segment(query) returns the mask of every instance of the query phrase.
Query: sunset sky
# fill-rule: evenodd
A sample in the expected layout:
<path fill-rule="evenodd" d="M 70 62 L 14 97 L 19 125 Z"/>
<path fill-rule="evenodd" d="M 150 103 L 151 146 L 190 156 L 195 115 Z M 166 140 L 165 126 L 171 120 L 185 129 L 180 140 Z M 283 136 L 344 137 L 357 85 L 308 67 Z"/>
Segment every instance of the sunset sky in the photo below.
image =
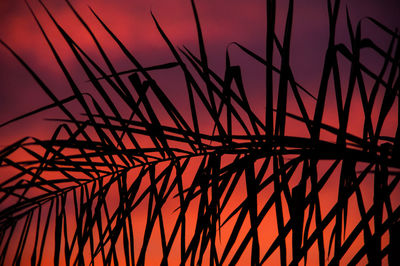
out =
<path fill-rule="evenodd" d="M 152 11 L 174 44 L 180 47 L 185 46 L 193 51 L 198 52 L 194 22 L 189 1 L 178 0 L 158 1 L 154 0 L 116 1 L 71 1 L 93 29 L 120 72 L 130 68 L 121 53 L 90 12 L 88 6 L 92 7 L 143 64 L 148 66 L 172 61 L 172 56 L 158 33 L 150 15 Z M 236 41 L 263 56 L 265 48 L 265 1 L 255 1 L 223 0 L 219 1 L 203 0 L 197 2 L 211 67 L 222 72 L 225 58 L 225 51 L 229 43 Z M 0 38 L 13 48 L 60 97 L 70 96 L 71 92 L 44 39 L 23 0 L 9 1 L 0 1 Z M 326 1 L 295 1 L 295 10 L 291 57 L 292 70 L 298 82 L 315 95 L 317 92 L 323 59 L 327 43 L 327 29 L 328 25 Z M 1 46 L 0 53 L 0 122 L 2 123 L 41 106 L 50 103 L 49 99 L 12 55 Z M 400 7 L 395 0 L 376 1 L 372 0 L 341 1 L 341 8 L 337 34 L 337 42 L 349 43 L 345 15 L 345 8 L 347 5 L 354 26 L 360 18 L 371 16 L 393 29 L 399 25 L 398 18 Z M 50 10 L 73 38 L 91 55 L 97 55 L 94 45 L 83 28 L 63 1 L 44 1 Z M 50 123 L 43 122 L 43 118 L 52 116 L 55 110 L 0 128 L 1 145 L 34 132 L 44 137 Z M 78 83 L 84 84 L 87 79 L 82 75 L 72 55 L 37 1 L 28 1 L 31 5 Z M 243 65 L 244 75 L 249 75 L 251 83 L 246 86 L 249 91 L 262 89 L 265 81 L 263 68 L 254 69 L 255 64 L 246 64 L 248 57 L 241 56 L 237 48 L 233 47 L 230 52 L 234 59 L 234 63 Z M 376 27 L 369 22 L 363 21 L 363 33 L 371 38 L 386 50 L 390 41 L 387 35 L 378 32 Z M 278 35 L 283 33 L 286 1 L 280 1 L 277 8 L 278 20 L 277 29 Z M 375 62 L 372 56 L 370 65 L 379 67 L 382 62 Z M 261 97 L 253 97 L 257 100 Z"/>
<path fill-rule="evenodd" d="M 93 30 L 119 72 L 134 68 L 88 9 L 89 5 L 138 59 L 143 66 L 151 66 L 175 61 L 170 51 L 158 32 L 151 17 L 152 12 L 174 45 L 180 48 L 186 47 L 199 56 L 196 28 L 189 0 L 122 0 L 118 1 L 98 0 L 70 1 Z M 246 55 L 231 42 L 238 42 L 265 59 L 266 20 L 265 1 L 255 0 L 196 0 L 204 35 L 210 68 L 223 76 L 225 64 L 225 53 L 228 48 L 233 65 L 240 65 L 251 108 L 264 122 L 265 102 L 265 68 Z M 19 54 L 60 99 L 72 96 L 72 91 L 23 0 L 1 0 L 0 5 L 0 38 Z M 326 1 L 295 1 L 290 64 L 296 80 L 312 94 L 317 96 L 328 39 L 328 15 Z M 22 66 L 4 47 L 0 46 L 0 124 L 52 102 Z M 347 6 L 354 29 L 362 18 L 362 37 L 368 36 L 385 51 L 389 47 L 390 37 L 364 18 L 371 16 L 393 30 L 400 25 L 399 19 L 400 7 L 397 0 L 342 0 L 337 29 L 336 42 L 350 46 L 346 17 Z M 58 109 L 52 109 L 0 128 L 0 148 L 25 136 L 49 138 L 58 124 L 53 121 L 45 121 L 46 118 L 65 118 Z M 67 67 L 82 91 L 90 93 L 94 90 L 71 52 L 38 1 L 28 0 L 34 11 Z M 48 0 L 44 2 L 57 20 L 77 43 L 101 66 L 105 66 L 92 40 L 64 1 Z M 184 115 L 188 115 L 188 102 L 182 73 L 173 69 L 151 72 L 163 86 L 164 91 L 177 106 Z M 363 114 L 359 93 L 355 92 L 349 123 L 349 133 L 362 136 L 364 121 L 360 118 Z M 336 104 L 334 94 L 331 90 L 328 94 L 324 123 L 338 127 Z M 282 41 L 286 15 L 287 1 L 278 1 L 276 30 L 278 38 Z M 367 51 L 362 54 L 362 62 L 376 72 L 381 68 L 382 59 Z M 391 112 L 383 128 L 383 135 L 394 136 L 398 121 Z M 349 65 L 343 58 L 339 58 L 343 88 L 347 88 Z M 287 134 L 301 136 L 305 134 L 305 125 L 287 124 Z M 310 116 L 312 116 L 315 100 L 303 93 L 302 97 Z M 333 204 L 338 191 L 328 189 L 325 193 L 326 204 Z M 213 125 L 199 112 L 201 126 L 211 132 Z M 290 94 L 288 112 L 299 113 Z M 372 191 L 371 180 L 366 182 L 365 191 Z M 378 92 L 377 101 L 382 101 L 384 90 Z M 280 66 L 280 57 L 275 55 L 274 64 Z M 366 77 L 366 86 L 370 92 L 371 81 Z M 331 186 L 336 188 L 338 180 L 333 180 Z M 322 135 L 323 139 L 331 140 L 332 136 Z M 82 114 L 82 109 L 76 109 L 74 114 Z M 372 114 L 373 119 L 377 117 L 378 110 Z M 318 166 L 325 170 L 324 162 Z"/>

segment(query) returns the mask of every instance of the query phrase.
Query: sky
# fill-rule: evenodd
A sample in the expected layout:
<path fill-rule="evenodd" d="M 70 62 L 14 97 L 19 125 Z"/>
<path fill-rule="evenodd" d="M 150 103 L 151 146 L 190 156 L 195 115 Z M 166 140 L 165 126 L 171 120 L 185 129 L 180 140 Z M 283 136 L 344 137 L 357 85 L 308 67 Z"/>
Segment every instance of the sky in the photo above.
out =
<path fill-rule="evenodd" d="M 88 6 L 92 8 L 140 61 L 145 66 L 149 66 L 173 61 L 173 58 L 158 32 L 151 17 L 151 10 L 173 43 L 179 47 L 187 47 L 198 54 L 195 25 L 189 0 L 121 0 L 117 1 L 97 0 L 70 1 L 92 28 L 107 52 L 117 66 L 117 70 L 123 71 L 132 67 L 91 13 Z M 266 28 L 265 1 L 255 0 L 202 0 L 196 1 L 206 44 L 210 66 L 222 75 L 225 62 L 225 52 L 228 47 L 234 63 L 242 66 L 245 83 L 249 93 L 249 99 L 260 118 L 264 115 L 264 101 L 265 71 L 262 66 L 254 63 L 230 43 L 238 42 L 265 58 L 265 34 Z M 72 92 L 59 68 L 27 7 L 23 0 L 1 0 L 0 5 L 0 39 L 8 44 L 28 63 L 59 98 L 70 96 Z M 295 2 L 294 13 L 294 23 L 290 63 L 296 80 L 313 94 L 317 95 L 328 36 L 327 32 L 328 24 L 326 1 L 305 0 Z M 0 124 L 18 116 L 52 102 L 25 70 L 5 48 L 0 46 Z M 399 26 L 400 5 L 396 4 L 397 0 L 342 0 L 336 40 L 349 46 L 349 40 L 344 7 L 348 8 L 353 25 L 363 18 L 370 16 L 375 18 L 392 29 Z M 0 128 L 0 148 L 26 135 L 48 138 L 57 124 L 43 119 L 61 117 L 57 110 L 51 110 Z M 88 54 L 99 60 L 94 44 L 65 3 L 59 0 L 45 1 L 45 3 L 58 21 Z M 88 92 L 92 90 L 73 56 L 37 1 L 28 1 L 78 84 Z M 188 106 L 184 96 L 180 93 L 182 77 L 172 71 L 165 74 L 154 74 L 164 82 L 167 93 L 177 102 L 181 102 L 183 109 Z M 362 23 L 362 33 L 368 36 L 384 49 L 388 47 L 390 39 L 369 22 L 364 19 Z M 357 117 L 362 112 L 360 103 L 352 106 L 353 115 L 349 124 L 350 130 L 356 133 L 362 132 L 363 122 Z M 287 1 L 279 1 L 277 12 L 277 28 L 278 38 L 282 39 Z M 365 53 L 365 63 L 373 69 L 379 69 L 381 62 L 371 54 Z M 326 112 L 325 122 L 335 125 L 337 118 L 334 113 Z M 289 133 L 298 134 L 297 128 L 293 125 L 288 128 Z M 313 103 L 309 96 L 303 95 L 305 102 Z M 395 130 L 388 125 L 385 129 L 390 134 Z M 329 104 L 335 102 L 328 100 L 328 108 L 335 108 Z M 343 62 L 343 69 L 349 68 Z M 280 62 L 275 58 L 277 67 Z M 393 126 L 398 121 L 393 120 Z"/>
<path fill-rule="evenodd" d="M 180 47 L 185 46 L 197 52 L 195 25 L 191 12 L 190 1 L 178 0 L 158 1 L 152 0 L 118 1 L 93 0 L 71 2 L 91 26 L 113 60 L 122 71 L 129 67 L 118 49 L 89 11 L 89 5 L 131 50 L 145 66 L 172 61 L 172 57 L 157 31 L 150 15 L 152 11 L 174 44 Z M 203 0 L 197 2 L 211 67 L 221 71 L 224 64 L 225 51 L 230 42 L 237 41 L 264 57 L 265 39 L 265 1 L 251 0 L 252 1 L 226 0 L 215 1 Z M 70 95 L 70 91 L 47 45 L 23 0 L 10 1 L 5 0 L 0 2 L 0 38 L 16 51 L 60 97 Z M 291 56 L 291 63 L 295 78 L 305 87 L 316 95 L 327 41 L 327 14 L 326 1 L 295 1 L 295 9 Z M 0 48 L 0 124 L 50 102 L 49 98 L 35 83 L 31 77 L 6 49 Z M 372 16 L 393 29 L 398 25 L 399 5 L 393 0 L 374 1 L 374 0 L 342 1 L 336 41 L 347 43 L 349 39 L 345 22 L 345 7 L 348 8 L 353 24 L 365 17 Z M 63 1 L 44 1 L 50 10 L 73 38 L 90 54 L 96 56 L 95 47 L 83 28 Z M 32 7 L 72 73 L 76 75 L 78 82 L 84 83 L 85 79 L 72 55 L 37 1 L 28 1 Z M 28 133 L 37 132 L 42 135 L 43 129 L 51 125 L 47 123 L 43 128 L 43 118 L 53 113 L 47 113 L 0 128 L 1 145 Z M 255 64 L 246 65 L 248 58 L 239 55 L 237 49 L 231 47 L 231 53 L 238 63 L 244 65 L 244 74 L 249 76 L 251 81 L 250 90 L 264 86 L 263 69 L 254 67 Z M 363 22 L 363 31 L 384 48 L 388 46 L 389 40 L 386 35 L 381 35 L 371 23 Z M 279 1 L 277 11 L 277 29 L 278 35 L 283 33 L 286 1 Z M 379 66 L 372 58 L 371 65 Z M 259 100 L 255 93 L 254 99 Z"/>

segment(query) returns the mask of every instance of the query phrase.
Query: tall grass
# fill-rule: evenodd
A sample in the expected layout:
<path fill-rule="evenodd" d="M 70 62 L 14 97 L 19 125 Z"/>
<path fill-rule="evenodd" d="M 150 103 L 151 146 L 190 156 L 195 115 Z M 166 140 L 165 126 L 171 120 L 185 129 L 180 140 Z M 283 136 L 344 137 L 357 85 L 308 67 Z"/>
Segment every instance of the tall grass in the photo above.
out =
<path fill-rule="evenodd" d="M 399 201 L 400 160 L 399 34 L 372 18 L 364 19 L 392 39 L 388 49 L 380 48 L 372 39 L 361 36 L 361 21 L 355 25 L 347 18 L 350 46 L 336 42 L 335 37 L 340 1 L 328 1 L 329 37 L 317 96 L 296 82 L 290 63 L 291 38 L 293 23 L 294 1 L 290 0 L 282 40 L 276 34 L 276 0 L 267 0 L 266 59 L 238 43 L 232 43 L 255 64 L 262 64 L 266 69 L 265 117 L 258 117 L 248 97 L 240 66 L 231 64 L 230 54 L 227 49 L 224 75 L 220 76 L 209 65 L 198 12 L 194 0 L 191 4 L 197 32 L 199 53 L 174 46 L 153 14 L 154 22 L 175 61 L 145 68 L 93 10 L 93 14 L 132 65 L 132 69 L 119 72 L 88 25 L 68 1 L 68 5 L 92 39 L 106 67 L 102 67 L 77 44 L 57 21 L 44 4 L 40 2 L 70 49 L 95 90 L 95 94 L 89 94 L 75 81 L 32 9 L 32 14 L 70 87 L 71 96 L 59 99 L 35 71 L 5 42 L 0 42 L 25 68 L 51 99 L 52 103 L 1 125 L 10 123 L 48 109 L 57 108 L 65 115 L 55 121 L 60 124 L 49 139 L 23 138 L 0 151 L 0 165 L 2 169 L 12 169 L 12 176 L 2 176 L 0 182 L 0 264 L 64 264 L 68 265 L 111 264 L 141 265 L 145 264 L 199 264 L 220 265 L 241 263 L 254 265 L 276 263 L 281 265 L 359 263 L 399 265 L 400 214 Z M 186 89 L 188 110 L 181 110 L 167 90 L 154 78 L 154 72 L 168 69 L 179 71 Z M 363 123 L 362 134 L 356 135 L 349 132 L 349 122 L 354 101 L 361 101 L 360 119 Z M 382 65 L 377 74 L 362 62 L 362 50 L 368 50 L 382 58 Z M 328 101 L 335 102 L 339 126 L 333 126 L 324 120 Z M 308 138 L 288 131 L 290 120 L 304 125 Z M 385 124 L 396 122 L 394 135 L 383 135 Z M 83 113 L 78 115 L 70 106 L 71 102 L 78 103 Z M 351 65 L 350 73 L 344 73 L 341 60 Z M 289 113 L 288 105 L 297 105 L 299 114 Z M 308 106 L 303 97 L 314 98 L 315 106 Z M 327 203 L 331 200 L 328 191 L 338 191 L 332 204 Z M 207 117 L 210 124 L 201 123 L 201 117 Z M 327 99 L 332 89 L 335 99 Z M 280 59 L 280 65 L 275 67 L 276 58 Z M 327 141 L 326 135 L 334 136 Z"/>

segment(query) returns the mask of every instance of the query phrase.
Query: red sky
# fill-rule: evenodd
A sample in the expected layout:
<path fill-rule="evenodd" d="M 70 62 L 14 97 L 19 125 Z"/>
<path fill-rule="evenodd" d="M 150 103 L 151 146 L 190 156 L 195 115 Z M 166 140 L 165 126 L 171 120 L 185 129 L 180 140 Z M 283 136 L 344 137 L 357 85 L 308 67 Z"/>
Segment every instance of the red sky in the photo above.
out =
<path fill-rule="evenodd" d="M 159 35 L 150 15 L 151 10 L 175 45 L 182 47 L 184 45 L 197 53 L 196 31 L 189 0 L 125 0 L 115 1 L 99 0 L 83 1 L 71 1 L 93 29 L 109 54 L 121 71 L 131 68 L 118 49 L 95 20 L 87 7 L 91 6 L 103 20 L 138 58 L 144 66 L 164 63 L 172 61 L 172 57 L 167 47 Z M 222 75 L 226 48 L 229 43 L 236 41 L 263 56 L 265 55 L 265 1 L 253 0 L 202 0 L 197 2 L 211 67 L 216 69 Z M 27 8 L 22 0 L 1 0 L 0 5 L 0 38 L 12 47 L 35 70 L 61 99 L 72 94 L 48 47 Z M 306 1 L 295 1 L 295 10 L 291 62 L 295 79 L 315 95 L 319 84 L 323 58 L 327 44 L 327 30 L 328 24 L 326 1 L 310 0 Z M 47 96 L 13 57 L 4 48 L 0 46 L 0 124 L 17 116 L 51 102 Z M 345 17 L 345 7 L 347 5 L 354 25 L 362 17 L 371 16 L 393 29 L 399 25 L 400 6 L 396 0 L 350 0 L 342 2 L 337 34 L 337 42 L 349 43 Z M 0 129 L 0 147 L 26 135 L 45 137 L 49 137 L 55 124 L 51 122 L 44 122 L 43 118 L 57 118 L 58 113 L 50 111 L 10 125 Z M 250 100 L 262 119 L 263 115 L 264 96 L 259 98 L 258 92 L 263 90 L 265 80 L 263 67 L 248 62 L 248 58 L 240 54 L 237 48 L 231 47 L 230 51 L 233 57 L 234 63 L 242 65 Z M 95 46 L 63 0 L 44 1 L 54 15 L 83 49 L 96 58 Z M 40 6 L 36 1 L 29 1 L 79 85 L 86 89 L 86 80 L 73 57 Z M 389 38 L 370 23 L 363 21 L 363 34 L 368 35 L 384 49 L 388 48 Z M 168 75 L 159 75 L 166 82 L 169 93 L 179 100 L 178 86 L 173 85 L 177 78 L 174 74 Z M 350 128 L 355 133 L 361 132 L 363 121 L 359 121 L 357 115 L 361 110 L 361 105 L 354 105 L 353 110 L 353 118 Z M 285 6 L 278 6 L 278 36 L 281 37 L 285 15 Z M 367 63 L 372 67 L 380 67 L 380 62 L 374 61 L 374 57 L 367 57 Z M 335 126 L 336 116 L 327 112 L 325 119 Z M 386 129 L 389 133 L 393 130 L 389 125 Z M 289 130 L 296 130 L 293 125 Z M 311 100 L 304 96 L 306 102 Z"/>
<path fill-rule="evenodd" d="M 189 1 L 178 0 L 158 1 L 141 0 L 117 1 L 91 1 L 71 1 L 77 9 L 95 30 L 106 49 L 122 71 L 128 67 L 118 49 L 99 26 L 87 7 L 91 6 L 141 61 L 145 65 L 163 63 L 172 59 L 169 51 L 157 32 L 150 15 L 151 9 L 175 45 L 184 45 L 197 52 L 195 27 Z M 211 66 L 219 70 L 223 66 L 225 49 L 230 42 L 237 41 L 260 54 L 264 55 L 265 37 L 265 1 L 211 0 L 202 0 L 197 3 L 201 19 Z M 0 37 L 21 55 L 56 93 L 60 97 L 70 95 L 70 91 L 32 17 L 22 0 L 5 0 L 0 2 Z M 295 77 L 304 86 L 316 94 L 327 40 L 327 21 L 326 1 L 296 1 L 293 34 L 291 62 Z M 0 52 L 0 123 L 51 102 L 20 65 L 2 46 Z M 345 21 L 345 5 L 349 8 L 353 23 L 366 16 L 372 16 L 392 28 L 399 25 L 397 21 L 400 9 L 395 0 L 373 1 L 375 0 L 353 1 L 348 0 L 341 3 L 342 8 L 338 27 L 337 40 L 348 43 L 348 36 Z M 87 52 L 94 51 L 94 45 L 76 19 L 63 1 L 44 1 L 59 21 Z M 70 68 L 71 72 L 77 75 L 77 81 L 83 83 L 86 79 L 80 75 L 77 64 L 42 9 L 36 1 L 29 1 Z M 22 135 L 43 129 L 43 116 L 37 116 L 4 128 L 0 128 L 1 144 L 7 143 L 9 138 L 15 139 L 16 131 Z M 385 49 L 389 41 L 385 35 L 377 35 L 376 27 L 365 21 L 363 31 L 370 36 Z M 263 69 L 252 69 L 252 64 L 246 68 L 246 74 L 252 75 L 252 83 L 249 87 L 258 88 L 264 85 Z M 282 32 L 285 14 L 283 2 L 279 0 L 277 32 Z M 238 56 L 236 63 L 245 64 L 247 58 Z M 237 54 L 233 48 L 233 56 Z"/>

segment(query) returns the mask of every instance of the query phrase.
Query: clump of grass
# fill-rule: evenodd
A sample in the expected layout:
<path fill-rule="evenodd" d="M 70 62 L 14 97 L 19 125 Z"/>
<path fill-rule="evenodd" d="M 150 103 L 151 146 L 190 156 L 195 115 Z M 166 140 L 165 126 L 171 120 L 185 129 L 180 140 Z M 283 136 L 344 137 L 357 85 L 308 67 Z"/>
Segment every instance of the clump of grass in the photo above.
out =
<path fill-rule="evenodd" d="M 395 194 L 400 178 L 400 128 L 398 122 L 400 110 L 393 112 L 397 119 L 396 132 L 391 136 L 382 135 L 383 126 L 395 107 L 399 108 L 399 35 L 372 18 L 367 19 L 393 39 L 387 50 L 378 47 L 372 39 L 361 36 L 361 21 L 354 27 L 347 15 L 348 29 L 351 41 L 350 47 L 334 41 L 340 1 L 328 1 L 329 37 L 318 94 L 314 96 L 296 81 L 290 65 L 290 41 L 293 23 L 293 0 L 289 2 L 283 40 L 278 39 L 275 30 L 275 0 L 267 0 L 267 26 L 266 59 L 238 43 L 232 43 L 255 63 L 264 64 L 266 71 L 266 94 L 265 117 L 258 117 L 247 97 L 240 66 L 231 64 L 230 54 L 227 50 L 224 77 L 209 67 L 199 16 L 193 0 L 191 1 L 198 37 L 199 57 L 191 50 L 174 46 L 152 13 L 154 22 L 175 60 L 145 68 L 92 9 L 93 14 L 134 67 L 128 71 L 118 71 L 91 29 L 67 0 L 69 7 L 86 29 L 107 67 L 103 69 L 71 38 L 46 7 L 42 5 L 74 55 L 96 92 L 96 96 L 84 92 L 73 78 L 35 14 L 31 11 L 71 89 L 71 96 L 60 100 L 34 70 L 5 43 L 0 41 L 26 69 L 51 99 L 53 103 L 8 122 L 25 118 L 43 110 L 59 108 L 65 116 L 55 120 L 60 124 L 50 139 L 23 138 L 0 151 L 1 168 L 14 168 L 14 175 L 0 180 L 0 264 L 107 264 L 142 265 L 146 263 L 233 265 L 243 260 L 254 265 L 272 262 L 276 256 L 281 265 L 306 263 L 318 256 L 315 263 L 336 265 L 346 257 L 349 264 L 354 265 L 364 259 L 373 265 L 380 265 L 386 258 L 391 265 L 399 264 L 399 224 L 400 210 Z M 187 91 L 189 110 L 180 110 L 166 90 L 153 77 L 152 71 L 164 71 L 171 68 L 181 72 Z M 362 137 L 349 133 L 348 124 L 357 89 L 362 103 L 363 126 Z M 330 84 L 334 90 L 339 126 L 335 127 L 323 122 Z M 385 61 L 379 72 L 375 73 L 362 63 L 360 56 L 363 49 L 370 49 Z M 331 207 L 322 201 L 322 194 L 333 179 L 337 179 L 337 199 Z M 305 124 L 309 137 L 289 136 L 287 131 L 289 119 Z M 339 62 L 339 55 L 352 65 L 345 89 Z M 312 117 L 307 110 L 303 96 L 315 98 L 315 108 Z M 289 95 L 293 95 L 300 114 L 288 113 Z M 207 116 L 213 127 L 213 132 L 206 132 L 198 116 Z M 77 115 L 66 104 L 72 101 L 79 103 L 85 114 Z M 16 161 L 12 155 L 18 152 L 25 153 L 23 161 Z M 322 140 L 322 136 L 328 133 L 336 137 L 331 141 Z M 372 184 L 373 195 L 366 194 L 365 185 Z M 273 65 L 273 56 L 280 58 L 280 68 Z M 374 81 L 370 89 L 365 81 L 365 75 Z M 379 91 L 384 91 L 382 103 L 376 100 Z M 354 216 L 352 228 L 348 228 L 349 215 Z M 122 107 L 129 108 L 129 116 L 124 115 Z M 375 122 L 372 115 L 376 109 L 379 115 Z M 373 197 L 370 205 L 365 197 Z M 279 77 L 276 85 L 273 77 Z"/>

